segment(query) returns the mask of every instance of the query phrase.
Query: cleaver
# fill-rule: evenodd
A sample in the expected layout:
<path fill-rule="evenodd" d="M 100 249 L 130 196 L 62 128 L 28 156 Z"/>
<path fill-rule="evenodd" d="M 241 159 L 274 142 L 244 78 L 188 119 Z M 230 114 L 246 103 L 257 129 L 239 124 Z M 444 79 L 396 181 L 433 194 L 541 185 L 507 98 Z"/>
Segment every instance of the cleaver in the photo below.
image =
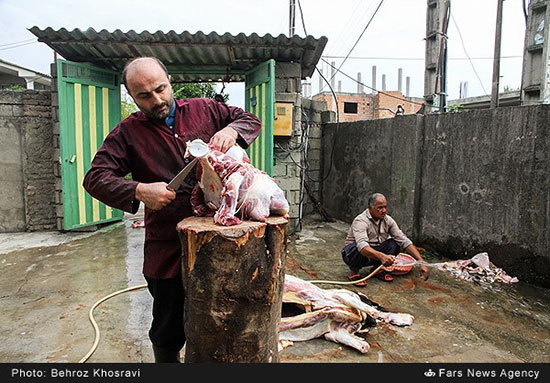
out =
<path fill-rule="evenodd" d="M 184 180 L 197 163 L 197 158 L 195 158 L 185 166 L 172 180 L 168 183 L 167 188 L 173 190 L 177 190 L 183 182 Z"/>

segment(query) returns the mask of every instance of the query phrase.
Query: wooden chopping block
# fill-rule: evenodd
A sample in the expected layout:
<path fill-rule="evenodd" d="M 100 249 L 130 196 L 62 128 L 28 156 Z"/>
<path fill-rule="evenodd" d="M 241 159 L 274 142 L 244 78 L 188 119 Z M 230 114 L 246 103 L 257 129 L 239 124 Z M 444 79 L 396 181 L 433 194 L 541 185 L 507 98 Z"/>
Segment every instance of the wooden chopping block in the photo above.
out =
<path fill-rule="evenodd" d="M 278 347 L 278 331 L 281 314 L 288 235 L 288 220 L 282 217 L 270 217 L 264 222 L 247 221 L 235 226 L 222 226 L 214 224 L 212 217 L 187 217 L 176 226 L 182 246 L 182 274 L 186 297 L 184 307 L 185 318 L 184 322 L 186 335 L 185 362 L 241 362 L 264 363 L 279 362 Z"/>

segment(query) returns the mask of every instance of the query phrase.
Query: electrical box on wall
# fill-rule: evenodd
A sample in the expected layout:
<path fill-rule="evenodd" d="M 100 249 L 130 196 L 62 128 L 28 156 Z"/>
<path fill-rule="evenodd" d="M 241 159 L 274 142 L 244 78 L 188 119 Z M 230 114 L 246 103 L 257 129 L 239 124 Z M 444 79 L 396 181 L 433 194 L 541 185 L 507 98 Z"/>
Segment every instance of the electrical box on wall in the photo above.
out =
<path fill-rule="evenodd" d="M 293 112 L 293 103 L 289 102 L 275 102 L 275 110 L 274 127 L 273 132 L 274 136 L 292 136 Z"/>

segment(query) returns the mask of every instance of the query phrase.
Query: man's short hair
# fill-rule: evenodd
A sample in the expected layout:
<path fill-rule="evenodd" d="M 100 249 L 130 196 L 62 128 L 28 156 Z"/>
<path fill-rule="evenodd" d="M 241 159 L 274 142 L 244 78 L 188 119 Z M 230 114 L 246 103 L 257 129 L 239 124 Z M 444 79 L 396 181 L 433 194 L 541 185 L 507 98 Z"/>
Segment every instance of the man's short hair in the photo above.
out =
<path fill-rule="evenodd" d="M 125 65 L 122 72 L 122 82 L 128 91 L 129 91 L 127 84 L 127 72 L 129 67 L 134 61 L 145 58 L 152 59 L 158 63 L 165 73 L 168 78 L 169 74 L 166 67 L 162 61 L 155 57 L 143 56 L 145 57 L 136 57 L 128 61 Z"/>
<path fill-rule="evenodd" d="M 370 195 L 368 199 L 368 207 L 373 207 L 377 198 L 382 198 L 386 199 L 386 198 L 383 194 L 379 193 L 374 193 Z"/>

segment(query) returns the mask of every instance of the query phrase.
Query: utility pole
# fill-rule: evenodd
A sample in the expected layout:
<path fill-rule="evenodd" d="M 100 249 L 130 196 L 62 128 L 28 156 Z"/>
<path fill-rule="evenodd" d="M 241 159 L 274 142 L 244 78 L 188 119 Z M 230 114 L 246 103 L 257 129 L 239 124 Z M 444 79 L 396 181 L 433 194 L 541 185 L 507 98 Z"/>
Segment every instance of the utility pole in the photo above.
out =
<path fill-rule="evenodd" d="M 530 0 L 528 8 L 527 26 L 525 34 L 524 52 L 522 78 L 521 95 L 521 99 L 522 105 L 539 104 L 550 104 L 550 27 L 550 5 L 549 0 Z"/>
<path fill-rule="evenodd" d="M 289 13 L 289 37 L 291 37 L 294 35 L 295 29 L 295 0 L 290 0 L 290 5 L 289 3 L 290 8 Z"/>
<path fill-rule="evenodd" d="M 500 72 L 501 41 L 502 25 L 502 14 L 503 4 L 504 0 L 498 0 L 497 11 L 494 54 L 493 73 L 492 89 L 491 98 L 491 108 L 497 108 L 499 105 L 499 94 Z"/>
<path fill-rule="evenodd" d="M 430 113 L 436 110 L 443 112 L 446 106 L 447 70 L 447 32 L 450 14 L 450 0 L 427 0 L 426 36 L 424 90 L 424 100 L 426 107 L 426 112 Z"/>

